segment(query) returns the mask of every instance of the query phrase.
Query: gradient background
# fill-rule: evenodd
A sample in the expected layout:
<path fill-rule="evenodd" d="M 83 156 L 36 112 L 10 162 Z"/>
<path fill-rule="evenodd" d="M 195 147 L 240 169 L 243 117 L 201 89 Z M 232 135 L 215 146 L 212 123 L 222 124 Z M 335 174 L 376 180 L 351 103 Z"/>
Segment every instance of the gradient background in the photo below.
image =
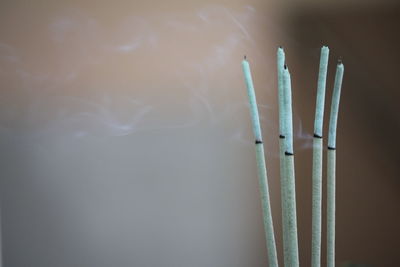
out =
<path fill-rule="evenodd" d="M 336 60 L 342 55 L 345 66 L 338 130 L 337 191 L 337 263 L 353 262 L 370 266 L 399 266 L 400 215 L 399 172 L 400 89 L 398 85 L 400 8 L 395 1 L 362 0 L 342 1 L 218 1 L 4 1 L 0 3 L 0 175 L 2 256 L 4 267 L 128 267 L 267 266 L 267 262 L 256 171 L 255 152 L 245 89 L 240 63 L 244 54 L 248 56 L 252 67 L 264 135 L 271 197 L 278 248 L 281 257 L 281 230 L 276 79 L 276 47 L 283 44 L 292 74 L 293 88 L 297 194 L 300 258 L 302 266 L 310 266 L 311 242 L 311 145 L 320 47 L 325 43 L 331 47 L 325 118 L 327 124 Z"/>

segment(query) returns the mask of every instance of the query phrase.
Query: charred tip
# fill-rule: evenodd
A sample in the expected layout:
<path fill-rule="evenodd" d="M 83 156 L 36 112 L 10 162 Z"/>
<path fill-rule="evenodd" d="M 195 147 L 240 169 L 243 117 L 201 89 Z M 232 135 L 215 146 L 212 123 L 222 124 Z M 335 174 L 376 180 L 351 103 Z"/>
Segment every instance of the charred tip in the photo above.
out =
<path fill-rule="evenodd" d="M 327 149 L 330 150 L 336 150 L 336 148 L 334 147 L 328 146 Z"/>
<path fill-rule="evenodd" d="M 264 143 L 260 140 L 257 140 L 256 139 L 255 144 L 261 144 Z"/>
<path fill-rule="evenodd" d="M 285 139 L 285 136 L 283 135 L 279 135 L 280 140 L 281 139 Z"/>
<path fill-rule="evenodd" d="M 287 69 L 287 65 L 285 63 L 284 65 L 284 69 L 286 70 Z"/>
<path fill-rule="evenodd" d="M 283 47 L 284 46 L 280 45 L 277 47 L 282 49 Z"/>
<path fill-rule="evenodd" d="M 295 153 L 289 152 L 286 151 L 285 154 L 287 156 L 293 156 L 294 154 Z"/>
<path fill-rule="evenodd" d="M 323 137 L 315 133 L 314 132 L 314 136 L 313 134 L 314 138 L 317 138 L 322 139 Z"/>
<path fill-rule="evenodd" d="M 245 54 L 244 56 L 244 60 L 247 60 L 247 56 Z"/>

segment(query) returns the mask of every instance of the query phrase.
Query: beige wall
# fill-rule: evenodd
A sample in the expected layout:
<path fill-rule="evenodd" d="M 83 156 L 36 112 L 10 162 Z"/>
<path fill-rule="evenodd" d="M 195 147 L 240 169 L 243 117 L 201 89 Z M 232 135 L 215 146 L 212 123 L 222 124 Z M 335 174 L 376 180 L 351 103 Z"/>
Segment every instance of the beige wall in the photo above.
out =
<path fill-rule="evenodd" d="M 83 1 L 10 1 L 0 3 L 0 152 L 3 254 L 5 266 L 194 266 L 263 266 L 267 264 L 255 165 L 255 156 L 245 89 L 240 67 L 241 58 L 246 54 L 251 62 L 263 126 L 274 218 L 280 252 L 280 197 L 277 149 L 278 142 L 275 59 L 276 45 L 284 45 L 293 77 L 294 114 L 301 263 L 309 267 L 311 218 L 311 143 L 319 46 L 326 44 L 332 47 L 328 97 L 332 88 L 334 61 L 341 55 L 346 66 L 338 134 L 337 263 L 349 261 L 380 266 L 396 266 L 399 213 L 397 137 L 399 128 L 396 75 L 398 70 L 399 42 L 396 32 L 399 10 L 394 4 L 356 1 L 335 5 L 327 1 L 322 4 L 306 1 L 301 5 L 290 2 L 240 1 L 162 1 L 142 3 L 135 1 L 103 2 Z"/>

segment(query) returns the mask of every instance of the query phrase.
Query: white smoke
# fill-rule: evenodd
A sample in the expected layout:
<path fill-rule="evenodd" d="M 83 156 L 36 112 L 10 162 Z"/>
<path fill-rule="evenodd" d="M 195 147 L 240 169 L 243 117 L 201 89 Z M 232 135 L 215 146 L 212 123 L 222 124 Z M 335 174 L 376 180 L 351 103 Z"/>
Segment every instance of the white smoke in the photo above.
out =
<path fill-rule="evenodd" d="M 160 18 L 150 16 L 145 18 L 138 16 L 126 18 L 107 35 L 99 22 L 77 10 L 71 10 L 53 20 L 48 26 L 49 40 L 68 54 L 67 61 L 63 62 L 59 71 L 51 69 L 45 72 L 38 69 L 30 69 L 17 54 L 14 48 L 6 44 L 0 43 L 0 60 L 13 62 L 17 79 L 30 102 L 26 110 L 29 121 L 42 123 L 44 126 L 34 128 L 36 136 L 46 136 L 58 134 L 68 134 L 77 138 L 93 135 L 125 136 L 139 131 L 155 129 L 191 127 L 203 120 L 215 123 L 231 118 L 246 107 L 244 101 L 235 102 L 229 99 L 231 87 L 229 80 L 216 86 L 218 79 L 218 73 L 230 74 L 232 61 L 237 65 L 238 57 L 233 53 L 247 42 L 254 42 L 250 32 L 246 25 L 253 14 L 254 10 L 247 6 L 240 12 L 234 12 L 222 6 L 209 6 L 187 15 L 165 14 Z M 108 96 L 108 100 L 95 101 L 99 98 L 95 93 L 82 97 L 69 95 L 65 88 L 69 88 L 93 66 L 104 65 L 117 53 L 131 54 L 140 53 L 152 53 L 164 48 L 158 44 L 170 35 L 185 33 L 189 36 L 203 36 L 216 27 L 226 29 L 226 33 L 211 43 L 207 54 L 195 61 L 189 58 L 176 67 L 177 85 L 186 88 L 189 92 L 179 101 L 184 101 L 189 113 L 183 112 L 183 123 L 166 123 L 162 125 L 149 125 L 148 120 L 149 116 L 155 116 L 163 110 L 157 104 L 152 102 L 150 98 L 140 101 L 132 94 L 127 97 L 113 95 L 111 89 L 101 88 Z M 47 112 L 54 101 L 63 102 L 56 112 L 47 116 L 47 121 L 40 117 Z M 226 98 L 229 104 L 221 107 L 221 98 Z M 68 95 L 58 95 L 50 92 L 58 91 Z M 125 107 L 120 110 L 113 108 L 118 105 Z M 126 113 L 133 115 L 126 119 Z"/>

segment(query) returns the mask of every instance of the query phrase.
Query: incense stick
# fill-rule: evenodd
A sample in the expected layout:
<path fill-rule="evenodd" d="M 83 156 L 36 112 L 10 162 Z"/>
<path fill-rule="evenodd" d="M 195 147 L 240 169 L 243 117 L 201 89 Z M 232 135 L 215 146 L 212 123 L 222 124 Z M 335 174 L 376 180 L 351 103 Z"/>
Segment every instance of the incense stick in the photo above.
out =
<path fill-rule="evenodd" d="M 289 229 L 287 215 L 287 194 L 285 174 L 284 154 L 285 150 L 285 116 L 284 93 L 283 76 L 285 57 L 284 51 L 282 47 L 279 47 L 277 51 L 277 65 L 278 87 L 279 116 L 279 142 L 280 164 L 281 195 L 282 222 L 283 226 L 282 228 L 283 242 L 283 250 L 284 262 L 287 266 L 289 260 L 288 237 L 288 233 Z"/>
<path fill-rule="evenodd" d="M 336 167 L 336 150 L 328 148 L 327 155 L 327 267 L 335 267 L 335 201 L 336 181 L 335 177 Z"/>
<path fill-rule="evenodd" d="M 321 50 L 318 81 L 316 107 L 314 128 L 313 149 L 313 160 L 312 183 L 312 252 L 311 267 L 319 267 L 321 259 L 321 220 L 322 198 L 322 154 L 323 146 L 322 133 L 325 97 L 326 81 L 328 63 L 329 53 L 329 47 L 323 46 Z"/>
<path fill-rule="evenodd" d="M 335 222 L 336 178 L 336 136 L 337 122 L 340 98 L 341 88 L 343 77 L 344 67 L 340 60 L 337 66 L 333 91 L 331 109 L 329 128 L 328 144 L 327 167 L 327 267 L 335 267 Z"/>
<path fill-rule="evenodd" d="M 284 96 L 285 112 L 284 110 L 285 120 L 285 144 L 284 169 L 285 173 L 284 174 L 286 182 L 286 191 L 285 195 L 287 212 L 286 210 L 288 232 L 287 236 L 288 246 L 288 264 L 285 263 L 285 266 L 295 267 L 299 267 L 298 243 L 297 228 L 296 201 L 295 186 L 295 172 L 294 163 L 293 140 L 292 106 L 291 85 L 291 80 L 289 70 L 285 64 L 283 74 Z"/>
<path fill-rule="evenodd" d="M 265 162 L 264 149 L 258 112 L 255 93 L 250 70 L 249 64 L 245 57 L 242 62 L 242 66 L 246 84 L 249 102 L 254 136 L 255 136 L 256 152 L 257 163 L 258 171 L 259 183 L 263 213 L 263 219 L 266 238 L 269 266 L 274 267 L 278 266 L 277 254 L 274 233 L 273 223 L 271 210 L 266 166 Z"/>

